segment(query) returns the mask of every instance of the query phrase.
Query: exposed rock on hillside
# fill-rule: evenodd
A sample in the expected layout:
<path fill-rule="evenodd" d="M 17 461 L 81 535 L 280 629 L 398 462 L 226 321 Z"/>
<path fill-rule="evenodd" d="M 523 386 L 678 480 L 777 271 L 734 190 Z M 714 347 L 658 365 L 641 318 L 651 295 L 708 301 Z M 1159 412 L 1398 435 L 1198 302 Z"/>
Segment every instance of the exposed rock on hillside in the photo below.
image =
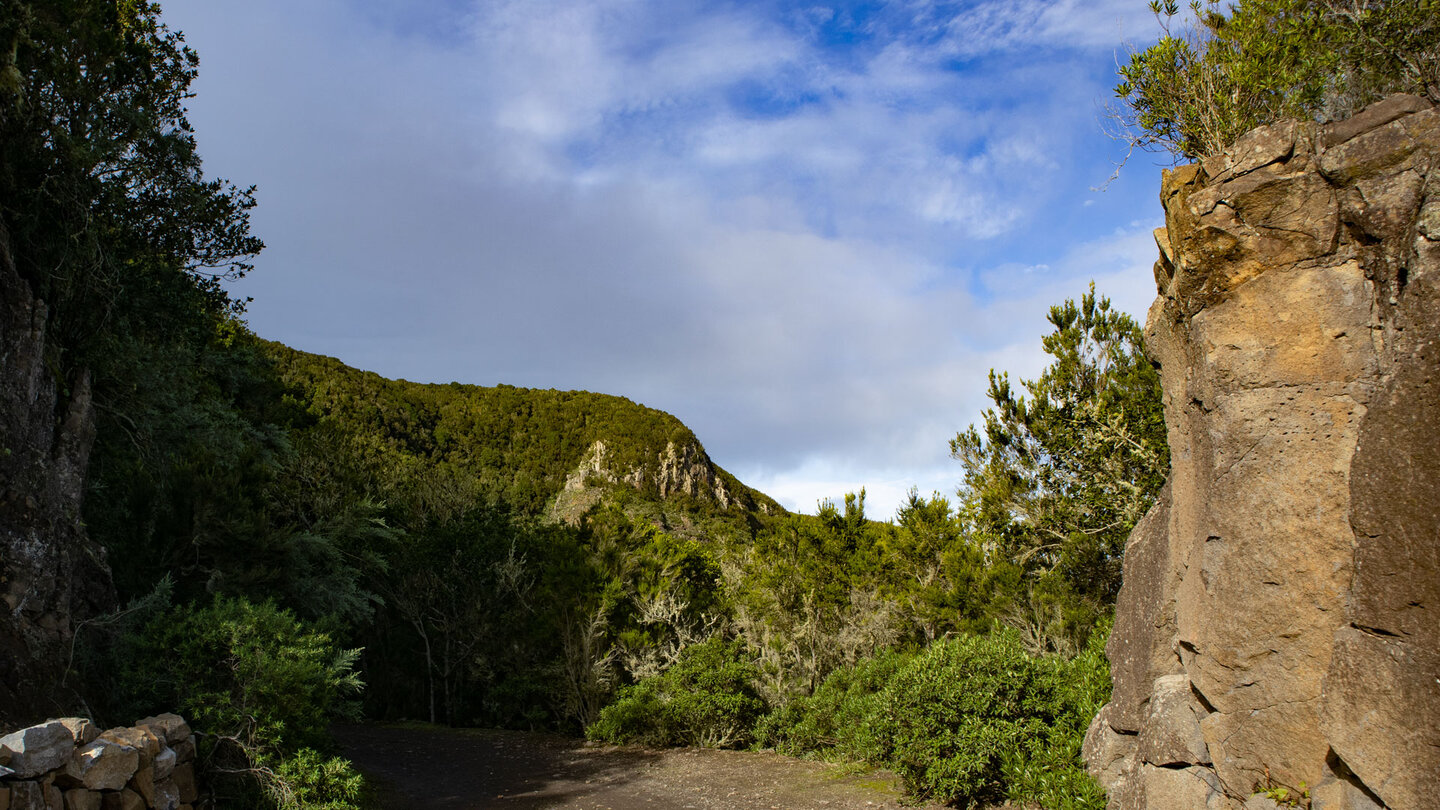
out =
<path fill-rule="evenodd" d="M 577 520 L 591 507 L 601 500 L 606 486 L 626 486 L 638 491 L 653 489 L 661 499 L 680 494 L 726 511 L 733 506 L 746 510 L 768 514 L 779 509 L 773 502 L 748 490 L 717 467 L 698 443 L 669 441 L 663 451 L 656 455 L 653 468 L 616 465 L 606 441 L 598 440 L 593 443 L 580 463 L 567 478 L 550 511 L 554 519 L 570 522 Z"/>
<path fill-rule="evenodd" d="M 1440 369 L 1440 109 L 1417 97 L 1394 96 L 1345 121 L 1321 126 L 1291 122 L 1257 129 L 1223 155 L 1165 173 L 1162 190 L 1167 226 L 1157 232 L 1159 297 L 1149 311 L 1146 342 L 1162 370 L 1172 467 L 1169 490 L 1130 537 L 1110 653 L 1116 690 L 1087 735 L 1085 755 L 1117 808 L 1237 808 L 1264 783 L 1309 786 L 1317 810 L 1434 808 L 1440 776 Z"/>
<path fill-rule="evenodd" d="M 58 379 L 56 349 L 47 342 L 47 309 L 16 270 L 6 233 L 0 226 L 0 601 L 0 726 L 29 722 L 66 706 L 56 702 L 56 685 L 61 679 L 67 646 L 78 622 L 109 607 L 114 594 L 101 550 L 87 538 L 79 516 L 86 469 L 95 431 L 89 377 L 85 373 L 67 381 Z"/>

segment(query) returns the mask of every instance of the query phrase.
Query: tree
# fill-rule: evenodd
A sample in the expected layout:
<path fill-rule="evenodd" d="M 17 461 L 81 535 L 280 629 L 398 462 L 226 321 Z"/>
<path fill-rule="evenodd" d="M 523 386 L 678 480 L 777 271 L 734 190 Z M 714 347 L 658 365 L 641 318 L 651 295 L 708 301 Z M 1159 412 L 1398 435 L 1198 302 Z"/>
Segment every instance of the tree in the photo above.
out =
<path fill-rule="evenodd" d="M 0 219 L 10 236 L 17 270 L 45 306 L 44 328 L 52 354 L 46 360 L 58 380 L 73 387 L 93 377 L 97 437 L 83 508 L 93 536 L 110 548 L 122 589 L 140 594 L 181 558 L 190 538 L 247 535 L 260 498 L 253 482 L 270 471 L 284 439 L 267 414 L 277 401 L 263 362 L 237 335 L 233 317 L 243 306 L 228 296 L 221 282 L 244 274 L 262 244 L 248 232 L 253 191 L 204 177 L 184 107 L 199 59 L 160 19 L 158 6 L 134 0 L 0 0 Z"/>
<path fill-rule="evenodd" d="M 1058 609 L 1082 608 L 1092 615 L 1112 604 L 1120 584 L 1120 563 L 1126 536 L 1154 499 L 1169 469 L 1158 375 L 1143 353 L 1141 330 L 1129 316 L 1112 309 L 1108 299 L 1097 297 L 1092 286 L 1078 304 L 1072 300 L 1051 308 L 1048 318 L 1055 330 L 1043 338 L 1044 350 L 1054 359 L 1036 380 L 1021 380 L 1025 395 L 1014 391 L 1006 374 L 991 372 L 989 396 L 995 406 L 985 411 L 983 427 L 971 426 L 950 442 L 952 454 L 965 468 L 960 492 L 962 522 L 985 549 L 990 566 L 1016 565 L 1022 573 L 1022 590 L 1012 607 L 1028 609 L 1030 599 Z"/>
<path fill-rule="evenodd" d="M 104 336 L 137 323 L 163 333 L 177 308 L 222 313 L 239 309 L 219 285 L 250 270 L 247 260 L 263 247 L 249 232 L 248 210 L 254 205 L 253 191 L 203 177 L 195 141 L 183 107 L 199 61 L 180 35 L 161 23 L 157 4 L 129 0 L 0 0 L 0 97 L 0 211 L 14 243 L 17 267 L 49 309 L 50 331 L 81 361 L 95 357 Z"/>
<path fill-rule="evenodd" d="M 1241 0 L 1222 12 L 1218 0 L 1191 0 L 1191 18 L 1174 21 L 1180 10 L 1177 0 L 1150 1 L 1164 34 L 1156 44 L 1135 54 L 1118 70 L 1122 80 L 1114 90 L 1124 106 L 1115 113 L 1126 130 L 1124 137 L 1137 147 L 1161 147 L 1179 158 L 1195 159 L 1224 150 L 1240 134 L 1283 118 L 1340 118 L 1391 92 L 1417 93 L 1440 103 L 1440 16 L 1432 0 Z"/>

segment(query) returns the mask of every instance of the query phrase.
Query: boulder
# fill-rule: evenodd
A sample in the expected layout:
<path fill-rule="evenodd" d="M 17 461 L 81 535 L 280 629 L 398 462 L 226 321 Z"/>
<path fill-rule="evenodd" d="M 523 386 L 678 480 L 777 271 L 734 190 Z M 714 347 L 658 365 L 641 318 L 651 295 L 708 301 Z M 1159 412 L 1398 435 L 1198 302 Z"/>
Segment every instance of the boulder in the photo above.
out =
<path fill-rule="evenodd" d="M 1133 786 L 1128 792 L 1128 801 L 1119 802 L 1120 810 L 1132 810 L 1140 808 L 1165 808 L 1169 810 L 1226 810 L 1225 796 L 1213 771 L 1203 767 L 1171 768 L 1141 765 L 1131 779 Z"/>
<path fill-rule="evenodd" d="M 155 758 L 152 764 L 154 772 L 155 779 L 160 780 L 168 778 L 174 769 L 177 763 L 177 756 L 174 750 L 169 748 L 164 748 Z"/>
<path fill-rule="evenodd" d="M 146 806 L 153 807 L 155 796 L 155 783 L 153 767 L 148 764 L 143 764 L 135 773 L 126 785 L 127 789 L 136 793 L 142 798 Z"/>
<path fill-rule="evenodd" d="M 56 721 L 64 725 L 70 731 L 77 746 L 83 746 L 91 742 L 99 736 L 101 730 L 92 723 L 89 719 L 76 717 L 61 718 Z"/>
<path fill-rule="evenodd" d="M 102 733 L 97 739 L 115 743 L 133 748 L 139 752 L 142 765 L 149 765 L 164 748 L 164 744 L 160 738 L 147 728 L 134 728 L 120 727 L 110 729 Z"/>
<path fill-rule="evenodd" d="M 66 766 L 66 775 L 80 786 L 92 790 L 120 790 L 130 781 L 140 765 L 140 752 L 133 747 L 105 739 L 98 739 L 76 751 Z"/>
<path fill-rule="evenodd" d="M 1114 704 L 1107 704 L 1097 715 L 1088 729 L 1082 744 L 1082 758 L 1086 761 L 1088 770 L 1107 791 L 1113 794 L 1121 790 L 1125 781 L 1134 767 L 1138 744 L 1137 735 L 1115 731 L 1108 715 L 1114 710 Z"/>
<path fill-rule="evenodd" d="M 51 721 L 46 723 L 26 728 L 0 738 L 0 749 L 9 751 L 6 766 L 12 771 L 14 776 L 23 779 L 34 777 L 64 766 L 76 746 L 72 732 L 60 721 Z"/>
<path fill-rule="evenodd" d="M 143 718 L 135 722 L 136 727 L 145 727 L 149 729 L 168 744 L 173 745 L 187 739 L 191 734 L 191 729 L 186 721 L 178 715 L 171 713 L 164 713 L 159 715 Z"/>
<path fill-rule="evenodd" d="M 1210 764 L 1211 760 L 1202 731 L 1188 677 L 1182 674 L 1161 677 L 1155 681 L 1143 729 L 1139 736 L 1138 754 L 1142 762 L 1158 766 L 1186 766 L 1196 764 Z"/>
<path fill-rule="evenodd" d="M 193 763 L 185 762 L 176 766 L 171 775 L 171 780 L 175 785 L 179 793 L 180 800 L 185 803 L 194 803 L 199 797 L 194 771 Z"/>
<path fill-rule="evenodd" d="M 143 798 L 132 790 L 127 789 L 117 792 L 107 792 L 102 799 L 102 810 L 146 810 L 146 804 Z"/>
<path fill-rule="evenodd" d="M 150 806 L 156 810 L 178 810 L 181 803 L 179 790 L 175 782 L 168 780 L 155 782 L 154 795 Z"/>
<path fill-rule="evenodd" d="M 8 783 L 10 798 L 9 810 L 47 810 L 44 787 L 39 783 L 34 781 L 18 781 Z"/>
<path fill-rule="evenodd" d="M 1375 797 L 1350 780 L 1329 775 L 1311 790 L 1311 810 L 1386 810 Z"/>

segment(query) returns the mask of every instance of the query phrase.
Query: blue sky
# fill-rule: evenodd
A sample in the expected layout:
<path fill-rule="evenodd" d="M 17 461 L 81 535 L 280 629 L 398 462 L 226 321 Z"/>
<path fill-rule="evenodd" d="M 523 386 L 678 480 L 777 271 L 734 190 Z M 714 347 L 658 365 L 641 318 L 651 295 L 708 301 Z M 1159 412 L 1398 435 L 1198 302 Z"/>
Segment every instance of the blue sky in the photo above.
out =
<path fill-rule="evenodd" d="M 865 486 L 871 517 L 888 518 L 909 487 L 952 494 L 961 474 L 946 441 L 980 415 L 989 368 L 1033 377 L 1045 363 L 1039 347 L 1047 306 L 1081 293 L 1089 281 L 1140 319 L 1152 296 L 1159 159 L 1140 154 L 1101 192 L 1124 148 L 1101 131 L 1117 59 L 1154 35 L 1155 24 L 1142 0 L 842 3 L 549 0 L 170 0 L 163 15 L 202 56 L 191 110 L 208 173 L 259 187 L 253 229 L 269 245 L 236 293 L 253 297 L 248 321 L 260 335 L 397 378 L 600 391 L 672 412 L 693 428 L 718 464 L 799 511 Z"/>

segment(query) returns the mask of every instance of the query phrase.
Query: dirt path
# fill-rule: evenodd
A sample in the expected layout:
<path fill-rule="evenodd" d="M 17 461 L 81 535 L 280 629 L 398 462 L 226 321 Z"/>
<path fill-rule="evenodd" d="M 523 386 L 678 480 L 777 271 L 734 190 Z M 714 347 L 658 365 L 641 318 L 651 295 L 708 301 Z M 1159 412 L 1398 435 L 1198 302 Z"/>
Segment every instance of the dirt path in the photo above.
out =
<path fill-rule="evenodd" d="M 900 807 L 898 779 L 884 772 L 865 772 L 766 753 L 696 749 L 654 750 L 593 745 L 580 740 L 550 735 L 488 730 L 456 730 L 430 727 L 365 725 L 334 729 L 347 757 L 368 776 L 379 781 L 385 793 L 385 806 L 397 810 L 473 810 L 484 808 L 595 810 L 750 810 L 870 810 Z"/>

